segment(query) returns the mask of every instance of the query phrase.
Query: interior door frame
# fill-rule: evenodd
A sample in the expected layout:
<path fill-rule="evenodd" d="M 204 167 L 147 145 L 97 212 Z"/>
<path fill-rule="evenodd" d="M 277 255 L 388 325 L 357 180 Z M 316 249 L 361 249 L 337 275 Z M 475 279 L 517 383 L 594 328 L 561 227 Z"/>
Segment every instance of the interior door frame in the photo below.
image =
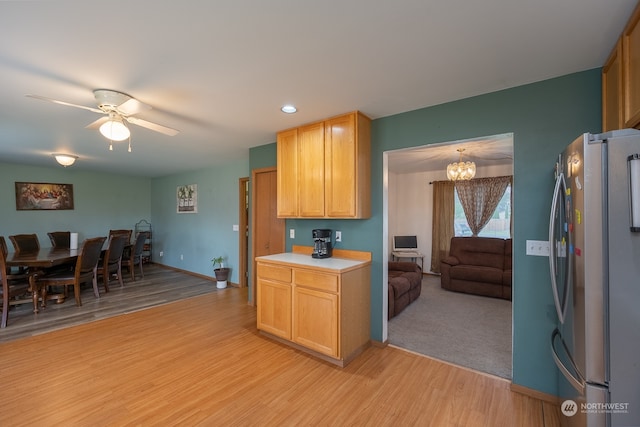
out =
<path fill-rule="evenodd" d="M 238 232 L 239 240 L 239 287 L 248 287 L 248 271 L 247 267 L 248 263 L 248 202 L 249 188 L 248 190 L 249 177 L 239 178 L 239 228 Z"/>

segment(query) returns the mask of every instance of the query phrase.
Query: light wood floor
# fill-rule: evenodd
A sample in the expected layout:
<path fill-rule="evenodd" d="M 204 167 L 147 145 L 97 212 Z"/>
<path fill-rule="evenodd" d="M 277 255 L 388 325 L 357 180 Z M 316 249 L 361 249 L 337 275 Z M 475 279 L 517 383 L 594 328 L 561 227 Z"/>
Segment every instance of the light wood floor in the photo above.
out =
<path fill-rule="evenodd" d="M 343 370 L 259 335 L 255 329 L 256 309 L 247 305 L 246 289 L 228 288 L 174 303 L 0 344 L 0 426 L 156 426 L 160 425 L 201 426 L 449 426 L 534 427 L 559 425 L 557 408 L 511 390 L 508 381 L 456 367 L 392 347 L 371 347 Z"/>

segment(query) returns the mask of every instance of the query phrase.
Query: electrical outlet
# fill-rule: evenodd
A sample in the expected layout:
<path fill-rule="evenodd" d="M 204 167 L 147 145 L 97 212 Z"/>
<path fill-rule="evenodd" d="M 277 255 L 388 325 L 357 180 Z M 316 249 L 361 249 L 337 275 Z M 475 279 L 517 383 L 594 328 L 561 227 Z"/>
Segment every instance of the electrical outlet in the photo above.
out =
<path fill-rule="evenodd" d="M 289 237 L 292 239 L 296 238 L 295 237 L 295 229 L 290 229 L 289 232 Z"/>
<path fill-rule="evenodd" d="M 549 241 L 527 240 L 526 243 L 526 255 L 537 256 L 549 256 Z"/>
<path fill-rule="evenodd" d="M 159 254 L 160 257 L 163 257 L 163 251 L 160 251 Z"/>
<path fill-rule="evenodd" d="M 183 254 L 180 255 L 180 260 L 184 260 Z"/>
<path fill-rule="evenodd" d="M 335 241 L 337 242 L 341 242 L 341 231 L 336 231 L 335 236 Z"/>

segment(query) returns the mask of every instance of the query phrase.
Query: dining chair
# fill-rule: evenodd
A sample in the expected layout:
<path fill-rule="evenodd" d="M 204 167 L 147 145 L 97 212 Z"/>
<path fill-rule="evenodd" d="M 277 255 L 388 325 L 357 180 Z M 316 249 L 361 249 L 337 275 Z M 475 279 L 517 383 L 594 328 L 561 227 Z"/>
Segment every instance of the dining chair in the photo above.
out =
<path fill-rule="evenodd" d="M 13 245 L 16 252 L 23 251 L 21 252 L 34 251 L 38 251 L 40 248 L 39 240 L 36 234 L 20 234 L 16 235 L 8 236 Z"/>
<path fill-rule="evenodd" d="M 8 254 L 8 248 L 4 236 L 0 236 L 0 252 L 2 252 L 3 258 L 4 256 L 5 260 Z M 5 266 L 4 270 L 6 274 L 11 274 L 12 269 L 10 268 L 12 267 Z"/>
<path fill-rule="evenodd" d="M 122 262 L 122 267 L 127 267 L 131 275 L 132 280 L 135 281 L 135 266 L 139 265 L 141 277 L 144 278 L 142 255 L 145 243 L 149 236 L 149 232 L 140 232 L 137 236 L 133 248 L 129 252 L 128 258 L 123 255 Z"/>
<path fill-rule="evenodd" d="M 81 284 L 91 282 L 93 286 L 94 294 L 99 299 L 99 292 L 97 284 L 97 266 L 106 237 L 96 237 L 84 241 L 80 249 L 75 266 L 72 271 L 57 271 L 37 278 L 37 283 L 42 289 L 42 299 L 46 302 L 47 290 L 49 286 L 63 286 L 66 288 L 73 285 L 76 305 L 80 306 L 82 305 L 80 293 L 81 289 Z"/>
<path fill-rule="evenodd" d="M 122 235 L 126 237 L 126 240 L 125 245 L 130 245 L 131 241 L 132 230 L 122 229 L 113 229 L 109 231 L 109 238 L 114 235 Z"/>
<path fill-rule="evenodd" d="M 121 287 L 124 286 L 122 279 L 121 264 L 124 248 L 127 242 L 125 236 L 121 234 L 116 234 L 111 236 L 107 249 L 102 257 L 102 259 L 99 263 L 97 271 L 97 276 L 103 276 L 103 280 L 105 289 L 105 293 L 109 291 L 108 285 L 112 274 L 116 274 Z"/>
<path fill-rule="evenodd" d="M 70 249 L 70 235 L 71 235 L 70 231 L 57 231 L 55 232 L 51 232 L 47 233 L 51 242 L 53 248 L 63 248 Z"/>
<path fill-rule="evenodd" d="M 8 274 L 12 270 L 6 266 L 6 256 L 7 252 L 6 243 L 3 236 L 0 236 L 0 273 L 2 285 L 1 289 L 2 303 L 2 315 L 0 328 L 5 328 L 7 325 L 10 306 L 32 301 L 25 297 L 29 289 L 28 275 L 20 275 Z"/>

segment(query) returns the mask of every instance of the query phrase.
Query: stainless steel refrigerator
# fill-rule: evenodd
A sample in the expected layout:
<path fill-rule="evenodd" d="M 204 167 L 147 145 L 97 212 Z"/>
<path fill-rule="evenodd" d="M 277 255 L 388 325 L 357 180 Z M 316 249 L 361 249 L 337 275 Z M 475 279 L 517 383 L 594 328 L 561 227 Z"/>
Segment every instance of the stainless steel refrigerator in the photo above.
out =
<path fill-rule="evenodd" d="M 552 355 L 560 371 L 558 386 L 563 425 L 596 427 L 640 426 L 640 130 L 627 129 L 603 134 L 584 134 L 571 143 L 558 158 L 555 171 L 556 177 L 549 228 L 550 253 L 549 258 L 553 296 L 558 317 L 557 327 L 551 334 Z"/>

